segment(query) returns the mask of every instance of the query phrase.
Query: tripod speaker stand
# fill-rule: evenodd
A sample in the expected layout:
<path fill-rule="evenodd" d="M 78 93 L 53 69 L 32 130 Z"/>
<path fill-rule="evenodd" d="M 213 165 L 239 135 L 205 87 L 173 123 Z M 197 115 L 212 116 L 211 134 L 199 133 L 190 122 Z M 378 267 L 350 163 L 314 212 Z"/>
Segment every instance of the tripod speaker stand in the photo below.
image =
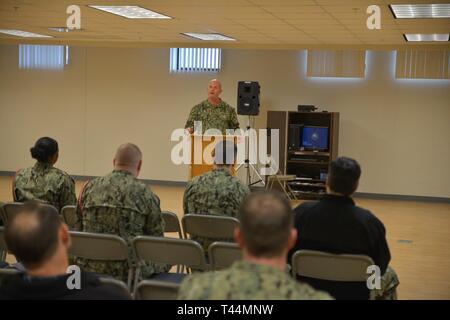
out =
<path fill-rule="evenodd" d="M 250 149 L 249 151 L 250 143 L 249 130 L 251 129 L 250 122 L 251 118 L 250 114 L 248 117 L 248 121 L 246 129 L 246 134 L 244 135 L 245 143 L 245 159 L 243 163 L 239 164 L 237 168 L 236 169 L 236 173 L 243 169 L 244 171 L 245 169 L 246 177 L 246 183 L 248 187 L 250 187 L 256 184 L 262 182 L 264 186 L 266 184 L 265 183 L 262 177 L 259 173 L 257 168 L 254 164 L 250 163 L 249 157 Z M 253 171 L 259 179 L 260 180 L 253 181 L 252 183 L 251 171 Z"/>

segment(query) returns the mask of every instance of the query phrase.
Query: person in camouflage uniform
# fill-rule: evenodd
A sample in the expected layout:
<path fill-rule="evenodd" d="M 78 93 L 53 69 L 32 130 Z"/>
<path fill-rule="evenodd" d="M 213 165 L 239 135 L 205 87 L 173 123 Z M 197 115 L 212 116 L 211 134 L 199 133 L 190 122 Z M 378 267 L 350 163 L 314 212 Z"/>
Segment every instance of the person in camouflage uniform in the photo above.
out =
<path fill-rule="evenodd" d="M 94 179 L 87 183 L 82 192 L 77 209 L 77 215 L 79 223 L 78 229 L 85 232 L 115 234 L 125 239 L 129 245 L 134 237 L 142 235 L 163 237 L 164 225 L 160 208 L 160 200 L 145 184 L 137 179 L 142 163 L 142 153 L 136 145 L 127 143 L 120 146 L 114 159 L 114 170 L 108 175 Z M 127 262 L 106 262 L 77 258 L 76 262 L 83 270 L 110 275 L 122 281 L 127 281 L 129 267 Z M 143 278 L 148 278 L 153 274 L 168 271 L 170 266 L 147 263 L 141 267 L 141 274 Z M 130 244 L 129 250 L 132 264 L 136 263 Z"/>
<path fill-rule="evenodd" d="M 226 140 L 218 142 L 214 151 L 215 164 L 212 170 L 194 178 L 188 183 L 184 193 L 183 206 L 184 214 L 201 214 L 221 216 L 226 216 L 238 218 L 239 208 L 243 200 L 250 192 L 249 188 L 245 185 L 237 178 L 231 175 L 231 170 L 236 159 L 236 145 L 231 141 Z M 232 239 L 215 239 L 192 237 L 192 239 L 199 242 L 207 254 L 209 245 L 214 241 L 222 240 L 225 241 L 232 241 Z"/>
<path fill-rule="evenodd" d="M 221 82 L 215 79 L 209 82 L 208 87 L 208 99 L 203 101 L 192 108 L 187 121 L 185 127 L 190 133 L 194 133 L 195 128 L 194 127 L 196 121 L 201 121 L 202 125 L 202 132 L 195 132 L 202 135 L 207 129 L 216 129 L 226 135 L 226 129 L 239 129 L 239 123 L 237 119 L 237 115 L 235 109 L 219 98 L 222 91 Z"/>
<path fill-rule="evenodd" d="M 234 263 L 230 268 L 222 271 L 190 275 L 182 282 L 179 292 L 178 299 L 199 300 L 250 300 L 254 299 L 261 300 L 286 300 L 321 299 L 333 299 L 330 295 L 324 292 L 317 291 L 308 285 L 299 283 L 290 276 L 285 270 L 287 253 L 296 241 L 297 232 L 293 227 L 293 215 L 289 202 L 282 194 L 271 191 L 251 193 L 243 202 L 240 212 L 241 223 L 239 229 L 235 231 L 235 238 L 243 252 L 243 259 Z"/>
<path fill-rule="evenodd" d="M 55 206 L 59 212 L 65 205 L 75 205 L 77 201 L 75 193 L 75 182 L 68 174 L 61 170 L 54 167 L 54 164 L 57 162 L 59 153 L 58 148 L 58 143 L 53 139 L 48 137 L 44 137 L 37 140 L 34 147 L 30 149 L 32 157 L 37 160 L 34 166 L 19 171 L 16 175 L 13 189 L 15 201 L 20 202 L 24 202 L 30 200 L 37 200 Z"/>

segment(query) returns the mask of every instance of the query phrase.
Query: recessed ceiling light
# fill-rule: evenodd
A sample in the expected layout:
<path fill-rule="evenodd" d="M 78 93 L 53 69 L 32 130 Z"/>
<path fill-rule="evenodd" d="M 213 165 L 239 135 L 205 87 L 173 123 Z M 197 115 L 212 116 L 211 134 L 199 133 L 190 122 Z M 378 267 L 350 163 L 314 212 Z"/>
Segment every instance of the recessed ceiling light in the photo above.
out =
<path fill-rule="evenodd" d="M 68 32 L 73 31 L 66 27 L 51 27 L 53 28 L 49 28 L 49 30 L 57 32 Z"/>
<path fill-rule="evenodd" d="M 52 38 L 52 36 L 39 34 L 25 31 L 19 30 L 4 29 L 0 29 L 0 33 L 2 33 L 10 35 L 22 37 L 39 38 Z"/>
<path fill-rule="evenodd" d="M 450 4 L 401 4 L 399 5 L 389 5 L 389 6 L 394 14 L 395 18 L 401 19 L 416 18 L 450 18 Z"/>
<path fill-rule="evenodd" d="M 216 33 L 181 33 L 184 35 L 198 39 L 206 41 L 236 41 L 236 39 L 220 34 Z"/>
<path fill-rule="evenodd" d="M 442 41 L 444 42 L 449 40 L 450 35 L 448 34 L 405 34 L 405 38 L 409 41 L 414 42 L 429 42 Z"/>
<path fill-rule="evenodd" d="M 104 11 L 121 16 L 132 19 L 172 19 L 172 18 L 150 10 L 137 6 L 105 6 L 89 5 L 89 7 Z"/>

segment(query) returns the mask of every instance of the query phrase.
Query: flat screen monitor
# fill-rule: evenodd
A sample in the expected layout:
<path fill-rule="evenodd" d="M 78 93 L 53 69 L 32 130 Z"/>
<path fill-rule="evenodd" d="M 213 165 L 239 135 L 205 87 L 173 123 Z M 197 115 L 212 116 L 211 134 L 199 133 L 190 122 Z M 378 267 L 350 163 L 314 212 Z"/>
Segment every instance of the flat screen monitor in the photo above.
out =
<path fill-rule="evenodd" d="M 302 147 L 309 150 L 328 150 L 328 127 L 310 126 L 304 126 L 302 131 L 302 135 L 301 140 L 302 141 L 301 146 Z"/>

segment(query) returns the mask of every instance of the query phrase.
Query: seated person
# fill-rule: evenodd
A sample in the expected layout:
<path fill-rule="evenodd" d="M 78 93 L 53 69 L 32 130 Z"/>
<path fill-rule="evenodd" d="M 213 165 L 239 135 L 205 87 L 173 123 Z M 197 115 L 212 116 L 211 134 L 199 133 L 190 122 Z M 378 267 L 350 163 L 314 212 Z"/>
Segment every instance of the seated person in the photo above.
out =
<path fill-rule="evenodd" d="M 383 275 L 381 280 L 382 288 L 376 291 L 376 298 L 381 299 L 396 299 L 396 288 L 399 283 L 394 270 L 388 267 L 391 257 L 385 234 L 385 228 L 382 222 L 368 210 L 356 206 L 351 196 L 356 191 L 361 173 L 360 165 L 354 160 L 343 156 L 331 162 L 326 182 L 327 194 L 319 201 L 302 203 L 294 210 L 295 216 L 295 226 L 299 233 L 298 240 L 288 256 L 290 260 L 295 251 L 303 249 L 320 251 L 338 254 L 368 255 L 379 268 Z M 299 278 L 317 288 L 329 292 L 338 299 L 355 299 L 369 293 L 366 284 L 356 283 L 344 283 L 306 278 Z"/>
<path fill-rule="evenodd" d="M 139 148 L 134 144 L 126 143 L 119 147 L 113 160 L 114 170 L 105 176 L 91 180 L 85 186 L 81 194 L 77 210 L 78 224 L 78 230 L 86 232 L 114 234 L 125 239 L 129 244 L 134 237 L 143 235 L 163 237 L 164 223 L 160 208 L 160 200 L 145 184 L 137 179 L 142 166 L 142 154 Z M 127 283 L 129 266 L 127 262 L 109 262 L 77 258 L 76 263 L 85 270 L 102 274 L 110 275 Z M 143 278 L 148 278 L 157 273 L 169 271 L 169 266 L 149 263 L 141 268 Z M 130 244 L 130 257 L 134 256 Z"/>
<path fill-rule="evenodd" d="M 0 300 L 13 299 L 116 299 L 130 299 L 129 295 L 124 294 L 121 290 L 109 285 L 104 285 L 100 283 L 98 276 L 84 272 L 80 272 L 80 288 L 69 289 L 67 283 L 71 281 L 70 276 L 67 272 L 69 266 L 67 251 L 71 241 L 67 226 L 62 223 L 57 211 L 53 207 L 43 206 L 39 202 L 32 201 L 25 204 L 24 208 L 10 219 L 5 228 L 5 240 L 8 247 L 18 260 L 25 266 L 26 272 L 11 276 L 3 280 L 0 290 Z"/>
<path fill-rule="evenodd" d="M 61 170 L 54 167 L 59 155 L 58 143 L 53 139 L 48 137 L 44 137 L 37 140 L 34 147 L 30 149 L 32 157 L 37 160 L 34 166 L 21 170 L 16 174 L 13 192 L 15 201 L 20 202 L 24 202 L 30 200 L 39 200 L 54 206 L 59 212 L 65 205 L 76 205 L 75 185 L 74 181 L 68 174 Z"/>
<path fill-rule="evenodd" d="M 285 271 L 287 254 L 296 241 L 297 232 L 293 227 L 293 214 L 289 203 L 285 196 L 275 192 L 265 191 L 250 194 L 244 201 L 240 210 L 241 223 L 239 228 L 235 230 L 235 239 L 243 251 L 243 260 L 236 262 L 228 269 L 221 271 L 195 274 L 187 277 L 181 284 L 178 298 L 190 300 L 248 300 L 252 299 L 263 300 L 269 299 L 278 300 L 332 299 L 327 293 L 318 291 L 306 284 L 301 284 L 296 281 Z"/>
<path fill-rule="evenodd" d="M 231 171 L 236 159 L 237 147 L 232 141 L 225 140 L 217 143 L 214 153 L 214 165 L 212 170 L 195 177 L 188 183 L 184 195 L 183 204 L 184 214 L 200 214 L 220 216 L 225 216 L 238 218 L 239 208 L 244 198 L 250 192 L 248 187 L 242 183 L 239 179 L 231 175 Z M 232 239 L 205 239 L 196 237 L 192 237 L 192 239 L 199 242 L 203 247 L 206 253 L 210 244 L 215 241 L 222 240 L 232 241 Z"/>

